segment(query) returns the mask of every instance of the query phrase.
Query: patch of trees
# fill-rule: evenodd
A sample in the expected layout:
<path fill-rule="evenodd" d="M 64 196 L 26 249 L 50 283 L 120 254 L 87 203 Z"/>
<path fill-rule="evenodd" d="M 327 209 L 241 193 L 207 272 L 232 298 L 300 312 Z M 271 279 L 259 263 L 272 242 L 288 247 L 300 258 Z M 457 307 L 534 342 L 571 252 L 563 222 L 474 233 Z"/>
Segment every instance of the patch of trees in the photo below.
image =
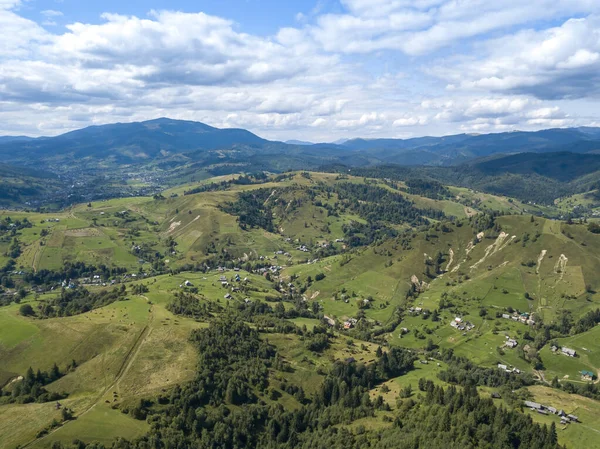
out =
<path fill-rule="evenodd" d="M 588 227 L 588 231 L 591 232 L 595 234 L 600 234 L 600 224 L 595 222 L 589 222 Z"/>
<path fill-rule="evenodd" d="M 116 301 L 124 300 L 126 296 L 126 292 L 125 285 L 111 289 L 103 290 L 95 292 L 91 292 L 83 287 L 79 287 L 71 289 L 62 289 L 59 297 L 46 301 L 40 302 L 35 315 L 40 318 L 49 318 L 75 315 L 88 312 L 94 309 L 106 306 Z"/>
<path fill-rule="evenodd" d="M 243 192 L 239 194 L 237 201 L 225 204 L 221 207 L 224 212 L 237 216 L 239 224 L 242 229 L 257 227 L 262 228 L 270 232 L 275 232 L 275 227 L 273 221 L 273 212 L 268 201 L 274 191 L 271 189 L 264 188 L 247 192 Z"/>
<path fill-rule="evenodd" d="M 354 220 L 341 226 L 345 236 L 344 240 L 349 247 L 365 246 L 378 242 L 382 242 L 388 239 L 397 237 L 398 233 L 395 229 L 378 222 L 369 224 L 366 224 L 355 221 Z"/>
<path fill-rule="evenodd" d="M 21 254 L 21 249 L 19 241 L 17 237 L 14 237 L 7 251 L 6 250 L 5 256 L 14 259 L 18 258 Z"/>
<path fill-rule="evenodd" d="M 416 178 L 405 181 L 408 188 L 408 193 L 433 199 L 437 199 L 440 200 L 452 197 L 452 193 L 444 186 L 440 183 L 434 180 L 429 180 L 421 178 Z"/>
<path fill-rule="evenodd" d="M 211 301 L 201 301 L 195 296 L 191 294 L 183 292 L 177 292 L 165 308 L 174 314 L 189 317 L 198 320 L 211 318 L 213 314 L 222 311 L 222 307 Z"/>
<path fill-rule="evenodd" d="M 184 191 L 184 195 L 188 195 L 206 192 L 226 190 L 233 185 L 246 185 L 259 184 L 265 181 L 268 177 L 267 173 L 261 172 L 256 174 L 242 175 L 236 178 L 219 182 L 213 182 L 195 187 L 191 189 Z"/>
<path fill-rule="evenodd" d="M 575 394 L 597 400 L 600 400 L 600 389 L 597 384 L 589 382 L 578 384 L 571 382 L 565 381 L 559 382 L 558 378 L 553 378 L 551 385 L 555 388 L 563 389 L 562 390 L 571 394 Z"/>
<path fill-rule="evenodd" d="M 74 360 L 71 365 L 64 371 L 61 371 L 55 363 L 49 371 L 38 370 L 35 373 L 30 366 L 23 378 L 12 383 L 0 390 L 0 403 L 17 403 L 22 404 L 34 402 L 40 403 L 54 401 L 62 399 L 68 396 L 64 393 L 48 392 L 44 387 L 49 384 L 61 378 L 68 372 L 76 368 L 76 364 Z"/>
<path fill-rule="evenodd" d="M 496 217 L 501 214 L 494 212 L 490 212 L 488 213 L 480 214 L 470 217 L 469 220 L 473 229 L 477 233 L 492 230 L 494 234 L 498 235 L 501 231 L 501 227 L 496 221 Z M 490 237 L 487 234 L 486 237 Z"/>
<path fill-rule="evenodd" d="M 438 210 L 430 209 L 422 209 L 415 207 L 413 203 L 407 200 L 401 195 L 384 188 L 367 184 L 361 184 L 346 182 L 341 182 L 334 185 L 332 189 L 336 193 L 343 204 L 369 222 L 377 222 L 382 221 L 397 224 L 408 223 L 414 226 L 425 225 L 430 222 L 424 217 L 438 219 L 446 218 L 444 213 Z"/>
<path fill-rule="evenodd" d="M 26 217 L 21 220 L 12 220 L 11 217 L 6 217 L 2 220 L 0 220 L 0 238 L 6 235 L 15 236 L 18 231 L 23 229 L 32 228 L 32 224 Z"/>
<path fill-rule="evenodd" d="M 23 280 L 28 283 L 34 285 L 47 285 L 65 280 L 83 278 L 98 275 L 104 280 L 121 275 L 127 272 L 127 269 L 119 267 L 109 267 L 103 264 L 97 266 L 93 265 L 89 265 L 84 262 L 66 262 L 60 270 L 51 270 L 43 269 L 36 272 L 28 272 L 23 275 Z"/>
<path fill-rule="evenodd" d="M 455 356 L 452 349 L 444 349 L 441 353 L 442 360 L 448 364 L 448 368 L 438 373 L 438 377 L 445 382 L 452 384 L 463 386 L 478 386 L 495 387 L 507 386 L 513 391 L 525 386 L 533 385 L 535 382 L 532 376 L 526 373 L 517 374 L 494 368 L 485 368 L 478 366 L 464 357 Z"/>

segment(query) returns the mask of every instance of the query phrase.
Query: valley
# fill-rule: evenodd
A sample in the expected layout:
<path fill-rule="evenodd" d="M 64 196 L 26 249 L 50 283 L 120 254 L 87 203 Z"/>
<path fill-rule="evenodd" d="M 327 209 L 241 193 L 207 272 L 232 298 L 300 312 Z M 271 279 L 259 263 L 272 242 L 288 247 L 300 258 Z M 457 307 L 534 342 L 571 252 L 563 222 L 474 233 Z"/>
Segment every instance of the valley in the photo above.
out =
<path fill-rule="evenodd" d="M 554 423 L 559 443 L 571 448 L 585 440 L 590 447 L 600 447 L 593 415 L 600 392 L 596 386 L 600 365 L 596 337 L 600 315 L 600 235 L 590 231 L 594 217 L 563 220 L 548 217 L 568 214 L 572 201 L 538 207 L 513 199 L 467 189 L 335 173 L 299 171 L 280 174 L 227 175 L 166 189 L 155 195 L 86 202 L 55 212 L 2 211 L 0 215 L 0 361 L 0 385 L 0 447 L 53 447 L 77 440 L 109 446 L 119 437 L 133 442 L 153 438 L 159 417 L 178 406 L 181 389 L 194 389 L 209 354 L 196 348 L 222 325 L 237 329 L 240 345 L 261 345 L 266 362 L 251 362 L 257 380 L 239 380 L 237 396 L 223 390 L 226 407 L 281 407 L 290 413 L 314 407 L 314 414 L 336 409 L 319 398 L 335 370 L 381 364 L 382 353 L 414 358 L 405 368 L 391 369 L 360 388 L 370 399 L 344 419 L 332 418 L 337 430 L 349 433 L 356 444 L 401 415 L 408 425 L 406 407 L 428 407 L 427 388 L 476 388 L 483 399 L 495 394 L 504 408 L 543 424 Z M 523 410 L 524 400 L 535 400 L 579 416 L 581 423 L 561 424 L 559 418 Z M 27 369 L 49 373 L 56 363 L 60 376 L 26 393 Z M 201 399 L 205 413 L 221 413 L 224 405 Z M 307 442 L 326 428 L 297 433 Z M 574 349 L 576 357 L 565 356 L 560 348 Z"/>

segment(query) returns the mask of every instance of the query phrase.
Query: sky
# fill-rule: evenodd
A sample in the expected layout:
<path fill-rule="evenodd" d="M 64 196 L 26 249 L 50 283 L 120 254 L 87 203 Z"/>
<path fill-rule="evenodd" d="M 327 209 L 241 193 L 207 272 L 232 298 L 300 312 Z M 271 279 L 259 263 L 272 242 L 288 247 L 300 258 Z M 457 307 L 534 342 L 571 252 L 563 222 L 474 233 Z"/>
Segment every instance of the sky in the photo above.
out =
<path fill-rule="evenodd" d="M 0 0 L 0 135 L 52 136 L 90 125 L 138 121 L 162 117 L 200 121 L 213 126 L 244 128 L 268 139 L 325 142 L 346 138 L 407 137 L 600 125 L 600 0 L 583 0 L 139 0 Z"/>

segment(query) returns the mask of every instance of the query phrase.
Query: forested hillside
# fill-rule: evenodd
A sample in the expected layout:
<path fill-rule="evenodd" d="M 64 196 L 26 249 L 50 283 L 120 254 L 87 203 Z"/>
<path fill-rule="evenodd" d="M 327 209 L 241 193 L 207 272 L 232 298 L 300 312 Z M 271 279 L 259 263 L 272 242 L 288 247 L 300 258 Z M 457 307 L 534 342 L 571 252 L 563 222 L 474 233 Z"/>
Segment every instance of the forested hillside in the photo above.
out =
<path fill-rule="evenodd" d="M 595 352 L 600 311 L 600 235 L 593 207 L 573 219 L 567 203 L 543 207 L 412 176 L 403 181 L 392 166 L 374 174 L 302 172 L 258 173 L 211 178 L 147 196 L 85 202 L 54 213 L 1 211 L 0 219 L 0 448 L 173 448 L 178 447 L 243 448 L 405 448 L 424 447 L 573 448 L 584 438 L 590 448 L 600 447 L 598 365 Z M 550 212 L 566 214 L 562 220 L 547 218 Z"/>

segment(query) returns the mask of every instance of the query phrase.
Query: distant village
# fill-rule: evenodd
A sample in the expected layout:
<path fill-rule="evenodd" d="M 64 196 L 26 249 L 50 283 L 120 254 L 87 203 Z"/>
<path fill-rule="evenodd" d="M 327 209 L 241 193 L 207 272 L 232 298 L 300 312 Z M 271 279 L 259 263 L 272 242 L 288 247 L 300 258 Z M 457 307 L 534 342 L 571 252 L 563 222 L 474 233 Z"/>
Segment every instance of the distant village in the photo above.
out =
<path fill-rule="evenodd" d="M 530 401 L 524 401 L 524 405 L 531 410 L 536 412 L 542 415 L 558 415 L 560 418 L 560 424 L 566 425 L 571 423 L 575 423 L 579 422 L 579 418 L 574 415 L 565 413 L 563 410 L 558 410 L 553 407 Z"/>
<path fill-rule="evenodd" d="M 534 325 L 535 321 L 530 314 L 525 312 L 521 313 L 517 312 L 519 311 L 514 311 L 512 314 L 508 313 L 503 313 L 501 318 L 514 321 L 529 325 Z"/>

